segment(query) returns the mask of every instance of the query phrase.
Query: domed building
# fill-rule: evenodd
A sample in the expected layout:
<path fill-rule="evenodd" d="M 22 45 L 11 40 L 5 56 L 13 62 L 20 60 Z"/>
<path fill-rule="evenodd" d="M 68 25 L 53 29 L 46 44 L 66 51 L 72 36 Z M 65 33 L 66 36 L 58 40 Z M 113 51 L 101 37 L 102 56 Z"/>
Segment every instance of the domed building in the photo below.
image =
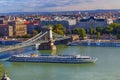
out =
<path fill-rule="evenodd" d="M 1 80 L 11 80 L 6 74 L 6 72 L 5 72 L 2 77 L 2 79 L 0 79 Z"/>

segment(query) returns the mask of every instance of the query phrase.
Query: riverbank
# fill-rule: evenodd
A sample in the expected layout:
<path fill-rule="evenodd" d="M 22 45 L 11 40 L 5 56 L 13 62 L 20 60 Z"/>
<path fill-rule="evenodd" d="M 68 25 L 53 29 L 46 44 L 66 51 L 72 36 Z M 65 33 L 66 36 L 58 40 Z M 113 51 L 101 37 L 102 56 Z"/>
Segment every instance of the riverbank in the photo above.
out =
<path fill-rule="evenodd" d="M 82 40 L 74 41 L 70 43 L 67 44 L 70 46 L 91 46 L 104 47 L 120 47 L 120 40 L 92 40 L 88 39 L 90 40 Z"/>

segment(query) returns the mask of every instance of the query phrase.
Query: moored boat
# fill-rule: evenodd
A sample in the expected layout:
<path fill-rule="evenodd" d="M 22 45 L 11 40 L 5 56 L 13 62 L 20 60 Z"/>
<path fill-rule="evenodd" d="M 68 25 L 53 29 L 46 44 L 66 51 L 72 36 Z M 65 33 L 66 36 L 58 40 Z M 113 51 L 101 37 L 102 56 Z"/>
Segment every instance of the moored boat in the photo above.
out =
<path fill-rule="evenodd" d="M 19 55 L 14 55 L 8 59 L 8 61 L 15 62 L 33 62 L 48 63 L 95 63 L 97 59 L 97 58 L 92 57 L 88 56 L 73 55 L 38 55 L 34 54 L 30 55 L 21 54 Z"/>

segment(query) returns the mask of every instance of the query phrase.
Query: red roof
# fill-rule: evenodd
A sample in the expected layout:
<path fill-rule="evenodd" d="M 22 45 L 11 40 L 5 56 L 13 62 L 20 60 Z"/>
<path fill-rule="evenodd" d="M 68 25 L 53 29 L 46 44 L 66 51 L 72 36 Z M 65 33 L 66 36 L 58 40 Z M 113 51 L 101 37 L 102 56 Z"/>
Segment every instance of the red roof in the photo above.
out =
<path fill-rule="evenodd" d="M 34 25 L 38 25 L 40 23 L 37 21 L 32 21 L 34 22 L 26 21 L 23 23 L 26 25 L 32 24 Z"/>
<path fill-rule="evenodd" d="M 38 25 L 40 23 L 37 21 L 33 21 L 34 25 Z"/>
<path fill-rule="evenodd" d="M 25 21 L 24 24 L 27 25 L 31 23 L 29 21 Z"/>

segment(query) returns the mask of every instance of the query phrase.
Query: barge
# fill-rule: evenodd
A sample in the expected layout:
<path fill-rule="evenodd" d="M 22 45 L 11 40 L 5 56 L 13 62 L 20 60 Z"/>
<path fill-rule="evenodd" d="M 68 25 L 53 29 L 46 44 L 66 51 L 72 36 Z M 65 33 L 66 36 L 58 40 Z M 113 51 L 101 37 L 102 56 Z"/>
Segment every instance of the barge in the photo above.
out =
<path fill-rule="evenodd" d="M 88 56 L 73 55 L 41 55 L 33 54 L 31 55 L 21 54 L 19 55 L 14 55 L 8 59 L 8 61 L 13 62 L 32 62 L 47 63 L 79 63 L 77 64 L 82 63 L 95 63 L 97 59 L 97 58 L 92 57 Z"/>

